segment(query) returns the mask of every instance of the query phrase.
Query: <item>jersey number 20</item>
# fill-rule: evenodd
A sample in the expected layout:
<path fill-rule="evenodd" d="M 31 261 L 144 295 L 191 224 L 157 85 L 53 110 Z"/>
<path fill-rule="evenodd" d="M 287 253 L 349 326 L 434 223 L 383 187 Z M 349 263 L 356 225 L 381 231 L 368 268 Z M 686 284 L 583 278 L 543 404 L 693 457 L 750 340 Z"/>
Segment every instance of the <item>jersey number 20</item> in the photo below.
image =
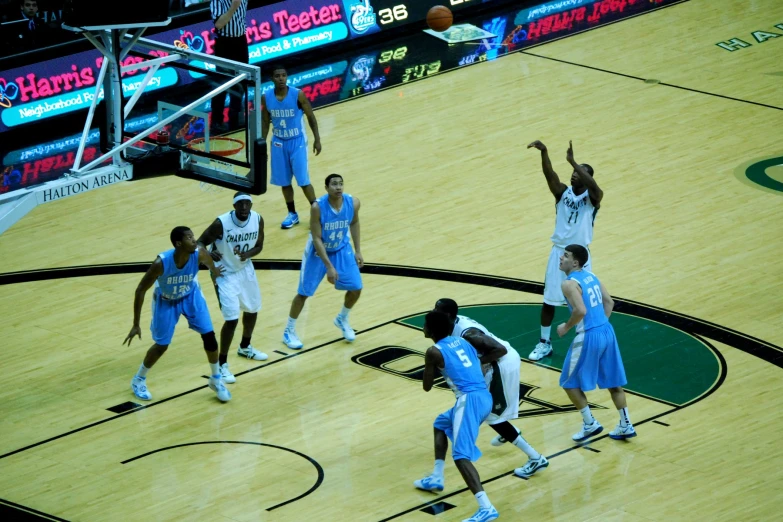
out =
<path fill-rule="evenodd" d="M 590 297 L 590 303 L 591 307 L 595 307 L 602 303 L 602 294 L 599 285 L 595 285 L 588 288 L 587 291 Z"/>

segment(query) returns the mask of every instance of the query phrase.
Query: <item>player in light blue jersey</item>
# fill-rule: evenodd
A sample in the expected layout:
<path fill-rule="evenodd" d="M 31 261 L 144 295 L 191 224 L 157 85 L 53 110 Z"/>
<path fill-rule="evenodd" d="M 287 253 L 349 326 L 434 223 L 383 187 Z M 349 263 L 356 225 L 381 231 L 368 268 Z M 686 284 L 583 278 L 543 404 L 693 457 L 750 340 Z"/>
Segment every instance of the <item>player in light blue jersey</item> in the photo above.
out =
<path fill-rule="evenodd" d="M 425 316 L 424 335 L 435 343 L 426 351 L 423 379 L 423 388 L 425 392 L 431 391 L 438 371 L 455 394 L 457 399 L 454 407 L 438 416 L 434 423 L 435 455 L 435 466 L 432 474 L 414 482 L 416 488 L 428 491 L 442 491 L 444 487 L 444 469 L 448 440 L 452 441 L 452 457 L 466 484 L 476 498 L 479 505 L 478 511 L 464 522 L 482 522 L 496 519 L 499 515 L 484 491 L 477 471 L 472 463 L 481 457 L 481 452 L 476 445 L 480 425 L 486 420 L 492 411 L 493 399 L 487 388 L 481 364 L 490 364 L 497 361 L 507 353 L 507 349 L 498 343 L 486 345 L 486 349 L 480 358 L 472 345 L 463 338 L 452 336 L 453 324 L 448 315 L 438 311 L 432 311 Z"/>
<path fill-rule="evenodd" d="M 355 338 L 355 331 L 349 326 L 348 317 L 349 313 L 360 297 L 363 285 L 360 270 L 364 263 L 360 246 L 359 199 L 349 194 L 343 194 L 344 182 L 340 174 L 330 174 L 325 181 L 327 193 L 319 198 L 311 207 L 310 216 L 310 233 L 302 259 L 298 291 L 291 305 L 289 317 L 283 336 L 283 341 L 290 349 L 300 349 L 303 345 L 295 330 L 295 325 L 307 299 L 314 294 L 324 277 L 339 290 L 346 290 L 343 308 L 334 320 L 334 324 L 342 331 L 345 340 L 352 342 Z M 349 237 L 353 239 L 354 251 Z"/>
<path fill-rule="evenodd" d="M 221 378 L 218 362 L 218 345 L 205 299 L 198 283 L 197 277 L 200 263 L 206 265 L 215 277 L 220 277 L 224 269 L 216 267 L 207 251 L 199 247 L 193 233 L 188 227 L 178 226 L 171 231 L 170 238 L 173 248 L 158 255 L 145 274 L 135 291 L 133 325 L 123 344 L 130 346 L 133 337 L 138 336 L 141 340 L 140 318 L 143 302 L 147 291 L 154 285 L 151 330 L 154 343 L 147 353 L 137 373 L 131 381 L 131 389 L 136 397 L 143 400 L 152 400 L 146 385 L 146 376 L 148 371 L 166 351 L 174 333 L 175 327 L 181 315 L 186 317 L 189 327 L 201 334 L 204 347 L 211 369 L 209 387 L 216 392 L 218 399 L 224 402 L 230 400 L 231 396 Z"/>
<path fill-rule="evenodd" d="M 529 478 L 535 474 L 537 470 L 548 467 L 549 463 L 545 456 L 537 452 L 523 437 L 520 430 L 509 422 L 518 418 L 519 410 L 520 378 L 520 356 L 510 343 L 495 336 L 485 326 L 466 316 L 459 314 L 459 305 L 451 298 L 441 298 L 436 302 L 433 310 L 445 313 L 449 318 L 452 329 L 451 335 L 465 339 L 475 348 L 480 358 L 485 353 L 497 348 L 502 348 L 507 352 L 499 360 L 483 368 L 485 381 L 493 399 L 493 408 L 486 422 L 498 435 L 492 439 L 492 446 L 502 446 L 507 441 L 530 457 L 525 465 L 514 470 L 514 474 L 522 478 Z"/>
<path fill-rule="evenodd" d="M 572 437 L 578 443 L 601 432 L 604 428 L 592 415 L 584 392 L 594 390 L 596 386 L 609 391 L 613 402 L 618 410 L 620 419 L 619 424 L 609 435 L 612 439 L 621 440 L 637 436 L 628 416 L 626 397 L 623 388 L 627 380 L 615 332 L 609 320 L 615 304 L 606 288 L 593 273 L 582 269 L 588 258 L 587 248 L 572 243 L 564 249 L 559 266 L 567 277 L 561 286 L 571 312 L 569 320 L 557 327 L 557 333 L 562 338 L 571 328 L 576 327 L 576 336 L 572 342 L 564 361 L 560 382 L 574 405 L 582 415 L 584 423 L 582 429 Z"/>
<path fill-rule="evenodd" d="M 296 178 L 297 183 L 312 206 L 316 198 L 309 178 L 307 141 L 302 116 L 306 116 L 314 137 L 313 150 L 317 156 L 321 151 L 321 144 L 317 121 L 309 100 L 301 90 L 287 84 L 288 77 L 285 67 L 275 64 L 272 68 L 272 77 L 275 91 L 262 93 L 262 139 L 266 139 L 271 124 L 273 137 L 269 148 L 271 160 L 271 175 L 270 184 L 282 187 L 282 192 L 289 212 L 280 227 L 287 230 L 300 222 L 295 208 L 292 178 Z"/>

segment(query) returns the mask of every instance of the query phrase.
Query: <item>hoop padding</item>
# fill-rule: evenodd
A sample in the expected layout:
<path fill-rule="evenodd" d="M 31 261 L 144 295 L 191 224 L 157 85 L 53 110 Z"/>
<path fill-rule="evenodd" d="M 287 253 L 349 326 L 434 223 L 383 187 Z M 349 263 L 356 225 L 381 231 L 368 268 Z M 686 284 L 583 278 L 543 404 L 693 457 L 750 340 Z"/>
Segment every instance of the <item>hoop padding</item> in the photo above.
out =
<path fill-rule="evenodd" d="M 209 154 L 213 154 L 218 156 L 225 157 L 232 156 L 240 152 L 244 149 L 245 145 L 243 141 L 234 138 L 226 137 L 214 137 L 210 139 L 210 149 Z M 205 138 L 197 138 L 188 142 L 188 148 L 196 150 L 205 151 Z M 218 144 L 222 144 L 217 147 L 213 145 Z M 234 148 L 228 148 L 232 146 Z"/>

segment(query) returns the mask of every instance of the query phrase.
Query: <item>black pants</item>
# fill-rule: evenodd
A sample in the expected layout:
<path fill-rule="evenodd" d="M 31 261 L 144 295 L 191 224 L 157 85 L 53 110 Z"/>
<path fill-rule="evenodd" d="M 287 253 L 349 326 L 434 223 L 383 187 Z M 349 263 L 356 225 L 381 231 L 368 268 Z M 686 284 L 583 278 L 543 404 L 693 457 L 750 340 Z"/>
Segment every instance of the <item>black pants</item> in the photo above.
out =
<path fill-rule="evenodd" d="M 228 59 L 246 64 L 249 63 L 249 54 L 246 36 L 236 37 L 232 37 L 218 36 L 215 42 L 215 55 L 218 57 Z M 238 117 L 240 112 L 244 112 L 241 107 L 241 97 L 245 89 L 242 84 L 238 84 L 233 88 L 228 91 L 230 97 L 229 116 L 229 126 L 233 128 L 237 126 Z M 212 98 L 212 124 L 223 123 L 223 115 L 225 104 L 225 97 L 226 91 Z M 228 82 L 228 77 L 223 80 Z"/>

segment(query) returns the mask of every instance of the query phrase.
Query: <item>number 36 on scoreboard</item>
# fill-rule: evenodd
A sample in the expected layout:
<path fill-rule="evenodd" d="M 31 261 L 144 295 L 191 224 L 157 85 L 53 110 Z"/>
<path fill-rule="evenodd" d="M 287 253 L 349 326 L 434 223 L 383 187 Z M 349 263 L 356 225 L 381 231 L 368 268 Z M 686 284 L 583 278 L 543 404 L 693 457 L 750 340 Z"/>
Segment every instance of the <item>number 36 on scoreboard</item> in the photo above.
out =
<path fill-rule="evenodd" d="M 446 4 L 445 0 L 412 0 L 405 2 L 396 3 L 395 0 L 375 0 L 373 3 L 379 8 L 378 12 L 378 16 L 381 26 L 387 26 L 394 23 L 401 22 L 411 23 L 425 20 L 426 15 L 430 8 L 436 5 Z M 475 0 L 449 0 L 448 3 L 451 8 L 458 10 L 464 9 L 469 7 L 476 3 Z M 486 2 L 496 0 L 484 0 Z"/>
<path fill-rule="evenodd" d="M 408 12 L 405 4 L 400 4 L 390 8 L 380 9 L 378 13 L 380 19 L 380 23 L 384 25 L 397 21 L 402 21 L 408 19 Z"/>

